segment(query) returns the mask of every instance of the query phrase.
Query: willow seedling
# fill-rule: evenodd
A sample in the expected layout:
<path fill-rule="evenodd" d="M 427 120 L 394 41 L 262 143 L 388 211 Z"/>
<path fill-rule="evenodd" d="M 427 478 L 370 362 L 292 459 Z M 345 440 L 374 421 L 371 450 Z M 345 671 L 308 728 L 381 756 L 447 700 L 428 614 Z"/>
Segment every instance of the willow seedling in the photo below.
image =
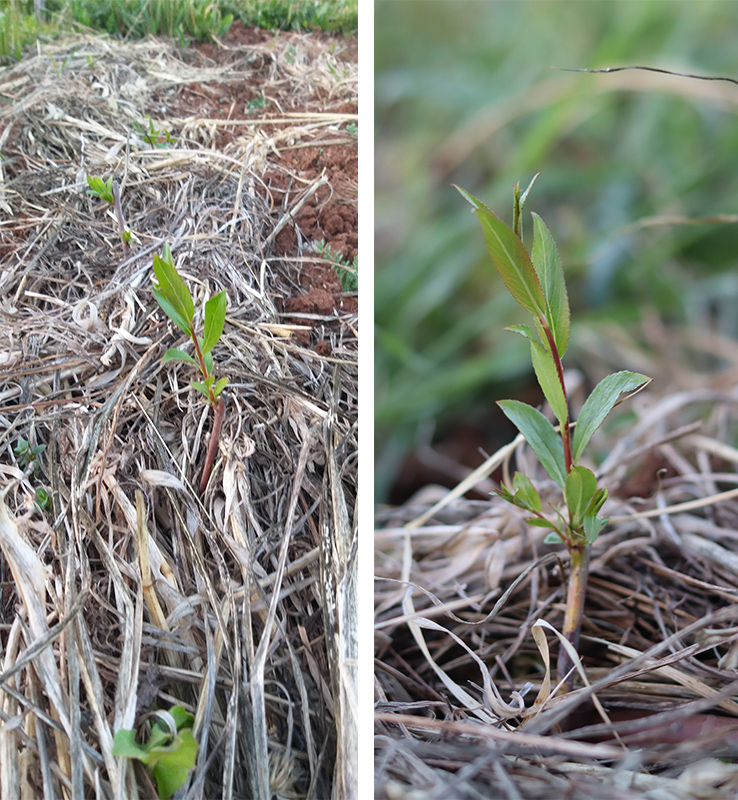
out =
<path fill-rule="evenodd" d="M 535 178 L 521 197 L 519 186 L 515 186 L 512 230 L 479 200 L 459 187 L 455 187 L 474 209 L 480 221 L 491 258 L 506 287 L 515 300 L 534 317 L 535 330 L 522 323 L 505 329 L 524 336 L 529 342 L 535 375 L 558 423 L 558 429 L 536 408 L 515 400 L 498 401 L 500 408 L 519 430 L 548 474 L 561 490 L 564 504 L 550 508 L 553 513 L 544 514 L 540 495 L 530 479 L 519 471 L 515 474 L 511 486 L 504 486 L 496 492 L 507 501 L 527 511 L 529 524 L 551 530 L 544 541 L 548 543 L 564 543 L 571 559 L 563 634 L 577 649 L 581 627 L 588 574 L 589 549 L 610 518 L 598 516 L 608 496 L 607 487 L 599 487 L 595 473 L 579 463 L 591 438 L 623 394 L 642 389 L 650 380 L 646 375 L 625 371 L 610 374 L 596 386 L 585 402 L 575 425 L 570 420 L 562 360 L 569 343 L 570 311 L 564 275 L 557 247 L 543 220 L 533 213 L 534 239 L 530 254 L 523 243 L 521 211 Z M 568 691 L 573 685 L 572 665 L 564 649 L 560 648 L 558 665 L 559 679 Z"/>
<path fill-rule="evenodd" d="M 203 305 L 203 336 L 198 336 L 195 326 L 195 309 L 193 300 L 185 283 L 175 268 L 169 246 L 165 243 L 162 256 L 154 255 L 153 268 L 157 283 L 151 286 L 154 296 L 162 309 L 175 325 L 189 337 L 193 343 L 194 357 L 180 348 L 172 348 L 166 351 L 161 362 L 177 361 L 192 365 L 199 371 L 201 379 L 192 382 L 191 387 L 202 394 L 214 413 L 213 431 L 200 486 L 201 493 L 205 489 L 214 458 L 225 408 L 225 388 L 228 382 L 227 377 L 215 378 L 212 351 L 220 338 L 224 327 L 227 301 L 225 291 L 218 292 Z"/>

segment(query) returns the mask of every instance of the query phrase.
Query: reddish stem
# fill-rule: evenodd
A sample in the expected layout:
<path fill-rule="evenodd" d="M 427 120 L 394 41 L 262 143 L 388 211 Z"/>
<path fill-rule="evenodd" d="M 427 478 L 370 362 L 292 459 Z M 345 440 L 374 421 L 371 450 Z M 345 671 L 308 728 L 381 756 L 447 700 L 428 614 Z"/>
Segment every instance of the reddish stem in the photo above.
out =
<path fill-rule="evenodd" d="M 217 451 L 222 426 L 224 418 L 226 393 L 223 391 L 215 409 L 214 422 L 205 462 L 199 488 L 200 494 L 204 494 L 206 488 L 209 480 Z"/>
<path fill-rule="evenodd" d="M 209 377 L 204 361 L 204 357 L 200 348 L 196 333 L 192 329 L 190 333 L 199 363 L 200 370 L 204 381 Z M 217 401 L 212 386 L 207 386 L 209 394 L 208 401 L 212 408 L 216 409 Z"/>
<path fill-rule="evenodd" d="M 565 383 L 562 362 L 552 332 L 545 319 L 539 319 L 542 328 L 545 333 L 556 368 L 558 377 L 561 385 L 567 410 L 567 414 L 562 426 L 561 432 L 565 458 L 566 471 L 567 475 L 571 472 L 572 462 L 571 441 L 568 411 L 568 400 Z"/>

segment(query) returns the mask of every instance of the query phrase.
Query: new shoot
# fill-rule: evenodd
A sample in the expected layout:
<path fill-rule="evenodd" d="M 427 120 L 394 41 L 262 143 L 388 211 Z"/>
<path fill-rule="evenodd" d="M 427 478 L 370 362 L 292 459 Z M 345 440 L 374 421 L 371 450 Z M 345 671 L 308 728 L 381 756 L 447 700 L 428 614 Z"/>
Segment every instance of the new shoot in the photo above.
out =
<path fill-rule="evenodd" d="M 577 650 L 583 615 L 588 574 L 589 549 L 609 520 L 599 515 L 608 495 L 608 488 L 598 486 L 597 476 L 587 467 L 579 463 L 591 438 L 623 394 L 642 389 L 650 380 L 647 376 L 623 370 L 607 376 L 594 389 L 585 402 L 575 425 L 571 422 L 562 362 L 569 343 L 570 313 L 567 290 L 557 246 L 542 219 L 533 213 L 534 238 L 530 254 L 523 243 L 521 211 L 535 178 L 521 197 L 519 185 L 514 190 L 513 229 L 509 227 L 475 197 L 459 187 L 455 187 L 474 209 L 480 221 L 491 258 L 510 294 L 533 318 L 535 330 L 526 324 L 513 325 L 506 329 L 523 336 L 529 341 L 533 368 L 539 384 L 558 423 L 556 427 L 536 408 L 515 400 L 498 401 L 502 411 L 515 424 L 548 474 L 561 490 L 563 503 L 544 509 L 538 490 L 527 476 L 517 471 L 510 486 L 503 486 L 497 493 L 509 502 L 529 512 L 527 523 L 550 530 L 545 543 L 561 543 L 568 549 L 570 564 L 563 634 Z M 573 666 L 564 649 L 560 647 L 558 665 L 559 678 L 566 692 L 573 687 Z"/>

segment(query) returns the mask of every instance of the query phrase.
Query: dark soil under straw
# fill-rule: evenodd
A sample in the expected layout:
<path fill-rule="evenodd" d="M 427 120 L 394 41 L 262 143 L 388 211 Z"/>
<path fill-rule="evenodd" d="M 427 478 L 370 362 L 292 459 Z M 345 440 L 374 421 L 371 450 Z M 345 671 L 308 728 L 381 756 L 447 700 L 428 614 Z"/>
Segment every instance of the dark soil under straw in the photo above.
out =
<path fill-rule="evenodd" d="M 539 619 L 560 630 L 563 620 L 562 565 L 566 574 L 567 558 L 560 548 L 542 544 L 546 532 L 525 524 L 525 513 L 500 501 L 455 500 L 429 514 L 432 503 L 446 492 L 429 489 L 404 506 L 379 512 L 376 542 L 376 796 L 431 798 L 726 798 L 738 792 L 738 502 L 734 494 L 738 451 L 725 443 L 735 441 L 738 395 L 734 389 L 710 388 L 634 398 L 637 419 L 632 434 L 599 437 L 603 452 L 613 451 L 603 466 L 612 493 L 606 510 L 613 520 L 594 546 L 580 651 L 584 673 L 569 696 L 546 696 L 546 677 L 554 681 L 557 640 L 551 628 L 540 627 L 551 648 L 552 676 L 532 634 Z M 528 450 L 517 450 L 527 475 L 536 472 Z M 545 474 L 538 474 L 539 484 L 546 489 Z"/>
<path fill-rule="evenodd" d="M 316 35 L 250 33 L 236 27 L 223 46 L 184 50 L 162 41 L 121 43 L 93 37 L 47 45 L 0 75 L 0 404 L 0 471 L 6 488 L 0 510 L 0 795 L 80 798 L 146 796 L 146 775 L 109 753 L 115 730 L 145 726 L 148 712 L 180 703 L 194 714 L 200 752 L 185 797 L 351 797 L 355 791 L 354 612 L 357 380 L 357 296 L 343 292 L 335 270 L 314 249 L 319 238 L 350 260 L 356 252 L 356 137 L 345 129 L 357 117 L 356 65 L 349 42 Z M 187 365 L 160 365 L 163 351 L 184 341 L 157 307 L 150 289 L 152 256 L 167 242 L 197 302 L 224 288 L 229 298 L 225 333 L 214 353 L 217 371 L 230 378 L 230 398 L 214 472 L 204 496 L 197 494 L 212 418 L 191 388 Z M 141 243 L 124 253 L 112 211 L 87 193 L 86 176 L 113 176 L 121 183 L 124 216 Z M 151 146 L 135 128 L 147 115 L 174 140 L 165 147 Z M 34 466 L 16 452 L 22 440 L 46 447 Z M 264 108 L 247 104 L 251 96 L 266 98 Z"/>

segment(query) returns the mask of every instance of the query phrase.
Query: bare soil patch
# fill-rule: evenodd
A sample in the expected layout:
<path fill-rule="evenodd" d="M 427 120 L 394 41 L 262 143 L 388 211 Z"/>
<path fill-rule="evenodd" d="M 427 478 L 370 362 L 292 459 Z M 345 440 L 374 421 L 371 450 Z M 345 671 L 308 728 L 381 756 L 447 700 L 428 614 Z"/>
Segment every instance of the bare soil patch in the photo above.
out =
<path fill-rule="evenodd" d="M 18 796 L 23 784 L 39 797 L 134 797 L 145 791 L 147 776 L 109 753 L 114 733 L 121 728 L 142 728 L 152 710 L 181 703 L 194 714 L 199 758 L 183 797 L 351 797 L 355 791 L 355 625 L 357 353 L 357 295 L 344 292 L 332 266 L 315 249 L 318 240 L 350 259 L 356 252 L 356 135 L 345 127 L 357 121 L 356 42 L 321 35 L 271 34 L 235 26 L 222 44 L 181 50 L 162 40 L 124 43 L 89 37 L 50 45 L 0 74 L 0 468 L 5 487 L 0 504 L 0 760 L 0 795 Z M 215 468 L 204 496 L 197 489 L 213 419 L 188 385 L 193 376 L 186 365 L 160 364 L 163 351 L 184 341 L 157 306 L 150 289 L 152 256 L 169 243 L 178 268 L 199 303 L 224 288 L 229 296 L 225 334 L 213 354 L 219 373 L 229 376 L 229 400 Z M 88 175 L 118 179 L 126 224 L 141 242 L 125 251 L 112 208 L 87 194 Z"/>

